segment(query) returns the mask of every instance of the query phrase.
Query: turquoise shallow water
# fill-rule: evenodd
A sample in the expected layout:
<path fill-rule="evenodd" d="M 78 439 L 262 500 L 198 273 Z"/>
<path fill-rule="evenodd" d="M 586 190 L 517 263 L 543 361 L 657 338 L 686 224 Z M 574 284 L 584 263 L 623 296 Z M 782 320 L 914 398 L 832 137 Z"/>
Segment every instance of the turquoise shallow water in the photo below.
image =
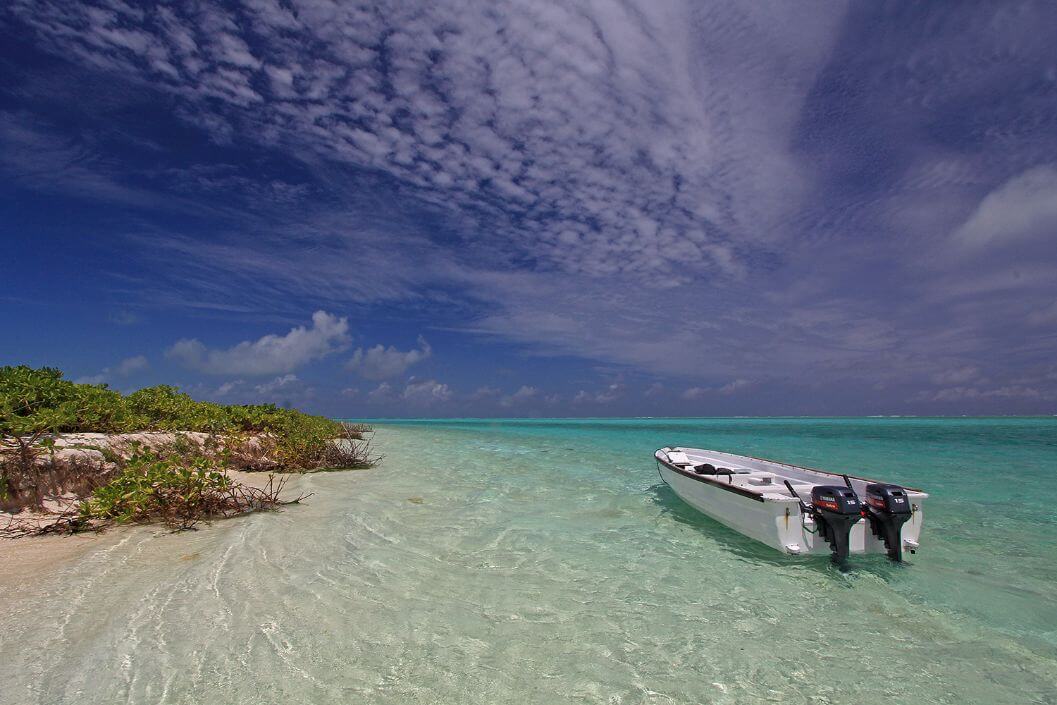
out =
<path fill-rule="evenodd" d="M 313 498 L 282 513 L 223 522 L 190 534 L 170 535 L 149 528 L 110 532 L 78 559 L 30 583 L 0 582 L 0 704 L 18 703 L 804 703 L 1057 703 L 1057 419 L 700 419 L 378 422 L 377 443 L 387 457 L 378 470 L 313 475 L 297 481 Z M 824 560 L 788 558 L 744 538 L 685 507 L 658 479 L 651 452 L 668 443 L 708 447 L 888 479 L 930 491 L 921 551 L 906 565 L 892 565 L 882 557 L 853 557 L 851 572 L 839 573 Z"/>

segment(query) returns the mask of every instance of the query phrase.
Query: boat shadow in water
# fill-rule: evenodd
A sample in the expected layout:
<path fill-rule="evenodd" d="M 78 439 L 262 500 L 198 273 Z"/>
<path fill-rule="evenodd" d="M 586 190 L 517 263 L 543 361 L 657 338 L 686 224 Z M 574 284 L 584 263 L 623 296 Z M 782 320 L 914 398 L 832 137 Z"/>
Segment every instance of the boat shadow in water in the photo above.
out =
<path fill-rule="evenodd" d="M 663 516 L 685 525 L 690 526 L 704 534 L 741 559 L 767 563 L 782 567 L 814 570 L 825 574 L 870 573 L 885 581 L 895 578 L 907 567 L 907 563 L 894 563 L 881 555 L 852 555 L 845 566 L 835 566 L 827 556 L 815 555 L 799 557 L 784 554 L 734 530 L 689 506 L 665 483 L 661 482 L 650 486 L 647 491 L 651 501 L 660 508 Z"/>

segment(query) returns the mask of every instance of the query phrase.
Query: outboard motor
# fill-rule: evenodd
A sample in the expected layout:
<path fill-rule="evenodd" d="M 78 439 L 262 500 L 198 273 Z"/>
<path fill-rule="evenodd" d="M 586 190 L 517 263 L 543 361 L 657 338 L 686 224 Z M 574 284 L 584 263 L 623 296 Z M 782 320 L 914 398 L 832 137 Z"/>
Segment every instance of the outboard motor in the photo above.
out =
<path fill-rule="evenodd" d="M 905 489 L 896 485 L 877 483 L 871 483 L 866 486 L 866 512 L 872 532 L 878 538 L 884 540 L 888 556 L 892 561 L 902 561 L 901 527 L 912 517 L 912 507 Z"/>
<path fill-rule="evenodd" d="M 836 486 L 814 486 L 811 493 L 813 510 L 820 535 L 831 545 L 833 563 L 844 564 L 849 552 L 849 535 L 852 527 L 862 516 L 861 504 L 855 492 L 850 487 Z"/>

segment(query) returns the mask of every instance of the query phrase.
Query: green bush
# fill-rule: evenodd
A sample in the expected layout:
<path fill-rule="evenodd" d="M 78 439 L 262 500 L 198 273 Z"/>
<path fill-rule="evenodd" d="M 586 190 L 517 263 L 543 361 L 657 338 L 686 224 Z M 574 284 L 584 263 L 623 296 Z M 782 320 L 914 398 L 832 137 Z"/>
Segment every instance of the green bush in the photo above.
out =
<path fill-rule="evenodd" d="M 275 509 L 282 505 L 300 502 L 305 495 L 289 500 L 281 499 L 286 479 L 275 480 L 271 475 L 266 486 L 256 487 L 237 482 L 228 476 L 220 459 L 201 455 L 192 447 L 175 443 L 163 449 L 143 452 L 138 446 L 124 463 L 119 474 L 104 485 L 95 487 L 90 496 L 80 504 L 78 516 L 70 525 L 71 530 L 103 525 L 111 521 L 119 523 L 160 521 L 175 529 L 188 529 L 203 520 L 235 516 L 253 511 Z"/>
<path fill-rule="evenodd" d="M 45 431 L 59 431 L 73 424 L 76 416 L 77 385 L 62 379 L 61 371 L 51 368 L 32 369 L 25 366 L 0 368 L 0 436 L 15 436 L 30 435 Z"/>
<path fill-rule="evenodd" d="M 341 433 L 341 424 L 329 419 L 271 405 L 226 405 L 197 401 L 172 386 L 162 385 L 145 388 L 125 396 L 103 385 L 77 384 L 62 378 L 62 371 L 52 368 L 33 369 L 26 366 L 0 366 L 0 435 L 15 436 L 29 435 L 41 430 L 53 433 L 68 432 L 196 431 L 212 433 L 245 432 L 281 434 L 294 429 L 335 437 Z"/>
<path fill-rule="evenodd" d="M 125 396 L 105 385 L 78 384 L 64 379 L 61 371 L 51 368 L 34 369 L 26 366 L 0 367 L 0 493 L 15 484 L 15 470 L 25 475 L 41 450 L 47 447 L 51 434 L 69 432 L 125 433 L 139 431 L 185 431 L 209 433 L 217 437 L 242 438 L 250 434 L 268 434 L 267 446 L 274 456 L 273 468 L 289 470 L 307 470 L 325 467 L 370 467 L 379 459 L 370 455 L 369 443 L 345 443 L 337 453 L 333 439 L 362 440 L 362 429 L 348 429 L 338 422 L 269 404 L 255 405 L 223 405 L 195 400 L 172 386 L 162 385 L 145 388 Z M 19 468 L 9 470 L 4 467 L 16 462 Z"/>
<path fill-rule="evenodd" d="M 204 457 L 163 457 L 153 454 L 141 454 L 129 459 L 121 473 L 111 482 L 94 490 L 92 494 L 81 506 L 81 515 L 87 519 L 107 519 L 119 522 L 145 521 L 159 518 L 172 525 L 184 527 L 202 517 L 220 514 L 237 486 L 225 473 L 217 470 L 214 462 Z"/>
<path fill-rule="evenodd" d="M 257 488 L 232 481 L 223 469 L 227 466 L 261 470 L 305 471 L 326 468 L 364 468 L 379 461 L 362 435 L 368 428 L 351 428 L 329 419 L 271 405 L 223 405 L 198 401 L 170 386 L 148 387 L 126 396 L 103 385 L 78 384 L 65 379 L 57 368 L 0 367 L 0 508 L 40 507 L 44 497 L 72 491 L 79 497 L 91 492 L 77 512 L 43 528 L 7 527 L 0 535 L 31 535 L 62 527 L 75 531 L 94 522 L 161 520 L 175 528 L 187 528 L 202 519 L 273 508 L 286 503 L 278 498 L 286 480 L 269 480 L 267 487 Z M 101 462 L 58 463 L 53 452 L 55 434 L 75 432 L 125 433 L 140 431 L 205 432 L 209 435 L 204 445 L 178 434 L 164 449 L 145 453 L 137 446 L 126 460 L 116 454 L 105 459 L 119 467 L 117 477 Z"/>

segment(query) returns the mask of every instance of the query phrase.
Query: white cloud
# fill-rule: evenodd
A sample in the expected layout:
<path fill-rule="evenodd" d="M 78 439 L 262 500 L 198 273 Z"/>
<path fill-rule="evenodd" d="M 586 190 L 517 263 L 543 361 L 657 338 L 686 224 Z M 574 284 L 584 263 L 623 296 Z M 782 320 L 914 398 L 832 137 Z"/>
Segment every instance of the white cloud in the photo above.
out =
<path fill-rule="evenodd" d="M 98 374 L 79 377 L 74 380 L 76 384 L 82 384 L 97 385 L 106 383 L 108 379 L 107 370 Z"/>
<path fill-rule="evenodd" d="M 917 401 L 956 402 L 996 399 L 1057 400 L 1057 393 L 1023 385 L 1004 385 L 1006 386 L 988 388 L 965 386 L 952 387 L 932 392 L 920 392 L 911 399 Z"/>
<path fill-rule="evenodd" d="M 137 355 L 123 360 L 116 366 L 116 373 L 121 376 L 128 376 L 145 370 L 149 368 L 149 362 L 145 356 L 141 355 Z"/>
<path fill-rule="evenodd" d="M 539 392 L 538 388 L 532 386 L 524 385 L 513 393 L 502 398 L 501 405 L 505 407 L 511 407 L 538 397 Z"/>
<path fill-rule="evenodd" d="M 300 381 L 296 375 L 292 374 L 287 374 L 278 377 L 268 382 L 261 384 L 255 386 L 255 390 L 258 394 L 265 395 L 269 395 L 281 390 L 287 389 L 292 386 L 297 385 Z"/>
<path fill-rule="evenodd" d="M 362 348 L 357 349 L 347 364 L 348 369 L 356 371 L 364 378 L 377 381 L 394 377 L 402 374 L 410 367 L 430 357 L 432 353 L 431 345 L 420 335 L 418 339 L 419 348 L 407 351 L 401 351 L 392 346 L 384 347 L 380 344 L 366 350 Z"/>
<path fill-rule="evenodd" d="M 1032 43 L 994 33 L 993 10 L 967 10 L 959 23 L 928 22 L 944 37 L 927 42 L 891 23 L 881 50 L 864 35 L 864 15 L 822 6 L 660 2 L 583 5 L 504 3 L 470 6 L 380 4 L 370 10 L 347 3 L 253 0 L 222 7 L 173 4 L 147 14 L 97 0 L 11 0 L 10 6 L 44 49 L 171 95 L 179 115 L 222 143 L 235 135 L 308 165 L 308 180 L 329 198 L 314 199 L 302 185 L 255 189 L 251 179 L 217 178 L 201 184 L 228 195 L 253 191 L 254 211 L 229 234 L 204 240 L 171 236 L 148 247 L 171 264 L 181 305 L 283 308 L 308 295 L 325 307 L 397 301 L 434 306 L 450 324 L 524 345 L 531 353 L 574 356 L 626 365 L 697 384 L 733 379 L 727 385 L 669 388 L 692 396 L 737 392 L 739 380 L 773 378 L 811 384 L 930 378 L 937 350 L 992 370 L 1010 348 L 1051 356 L 1055 270 L 1044 239 L 1053 217 L 1055 166 L 1037 166 L 1054 152 L 1043 128 L 1053 117 L 1030 90 L 982 105 L 971 154 L 940 138 L 944 117 L 979 105 L 980 85 L 998 91 L 1049 65 L 1051 50 Z M 163 199 L 92 171 L 108 160 L 83 156 L 81 141 L 63 141 L 21 115 L 0 121 L 0 160 L 21 184 L 66 179 L 85 195 L 153 206 Z M 381 176 L 398 194 L 383 225 L 371 226 L 374 209 L 335 164 Z M 366 378 L 398 378 L 425 351 L 378 347 L 359 351 Z M 934 276 L 953 250 L 990 254 L 1005 243 L 1032 267 L 985 266 Z M 831 121 L 833 102 L 818 89 L 835 66 L 861 88 L 846 120 Z M 930 226 L 885 231 L 879 224 L 895 209 L 892 191 L 913 192 Z M 191 339 L 175 352 L 177 360 L 244 374 L 228 353 Z M 866 150 L 884 155 L 883 167 L 862 179 L 863 144 L 856 133 L 843 143 L 840 125 L 853 126 L 867 118 L 877 128 Z M 952 220 L 974 207 L 963 200 L 995 178 L 1020 173 L 987 195 L 959 228 Z M 283 192 L 302 206 L 274 221 L 257 215 Z M 407 225 L 422 206 L 437 213 L 438 235 Z M 969 76 L 963 70 L 979 55 L 1003 56 Z M 286 374 L 293 366 L 268 362 L 249 374 Z M 894 126 L 883 109 L 896 98 L 903 107 Z M 917 56 L 909 72 L 888 70 L 904 56 Z M 937 184 L 958 193 L 940 200 Z M 1016 21 L 1029 24 L 1037 12 L 1023 12 Z M 928 280 L 906 264 L 920 261 Z M 604 393 L 582 391 L 581 402 Z"/>
<path fill-rule="evenodd" d="M 380 384 L 368 394 L 368 399 L 375 402 L 390 399 L 393 391 L 392 386 L 386 382 Z"/>
<path fill-rule="evenodd" d="M 585 390 L 579 390 L 573 398 L 573 403 L 578 404 L 592 403 L 597 404 L 606 404 L 614 401 L 623 396 L 625 389 L 625 385 L 621 383 L 611 383 L 601 390 L 594 392 L 589 392 Z"/>
<path fill-rule="evenodd" d="M 245 341 L 226 349 L 210 349 L 197 339 L 184 339 L 177 342 L 166 352 L 166 356 L 192 369 L 212 374 L 232 374 L 263 375 L 285 373 L 318 359 L 342 350 L 348 346 L 349 339 L 347 319 L 338 317 L 323 311 L 313 313 L 311 327 L 297 326 L 284 335 L 269 334 L 255 341 Z"/>
<path fill-rule="evenodd" d="M 953 239 L 964 248 L 974 251 L 993 245 L 1013 244 L 1037 238 L 1047 238 L 1052 242 L 1057 235 L 1057 170 L 1051 164 L 1030 169 L 1007 181 L 984 198 L 966 222 L 955 231 Z"/>
<path fill-rule="evenodd" d="M 79 377 L 74 381 L 83 384 L 91 384 L 95 385 L 108 383 L 115 377 L 127 377 L 149 369 L 149 362 L 145 356 L 138 355 L 123 359 L 112 368 L 108 367 L 101 370 L 98 374 Z"/>
<path fill-rule="evenodd" d="M 748 380 L 739 378 L 732 381 L 722 386 L 718 390 L 719 393 L 725 395 L 731 395 L 742 389 L 751 386 L 752 382 Z"/>
<path fill-rule="evenodd" d="M 385 4 L 374 10 L 348 4 L 301 3 L 295 14 L 271 0 L 194 10 L 175 5 L 150 15 L 116 12 L 93 1 L 73 5 L 55 0 L 13 0 L 13 11 L 38 32 L 45 47 L 95 67 L 140 80 L 181 100 L 179 114 L 224 143 L 235 135 L 387 174 L 466 225 L 482 226 L 510 246 L 561 269 L 591 274 L 668 270 L 673 259 L 692 270 L 737 277 L 745 273 L 744 249 L 733 244 L 736 239 L 758 241 L 800 196 L 806 174 L 798 168 L 786 137 L 797 125 L 801 104 L 838 35 L 842 11 L 829 7 L 804 21 L 799 11 L 674 3 L 574 7 L 503 2 L 486 7 Z M 707 26 L 709 42 L 696 41 Z M 379 60 L 380 46 L 393 60 Z"/>
<path fill-rule="evenodd" d="M 213 395 L 219 397 L 227 396 L 238 388 L 244 385 L 244 380 L 234 380 L 232 381 L 224 382 L 216 389 Z"/>
<path fill-rule="evenodd" d="M 426 404 L 448 401 L 452 396 L 452 392 L 447 384 L 440 383 L 433 379 L 417 381 L 412 378 L 406 386 L 402 394 L 403 399 L 413 403 Z"/>
<path fill-rule="evenodd" d="M 681 395 L 683 399 L 690 400 L 696 400 L 714 394 L 718 394 L 728 396 L 753 385 L 752 381 L 746 379 L 738 378 L 728 383 L 718 387 L 710 387 L 696 386 L 686 389 Z"/>

